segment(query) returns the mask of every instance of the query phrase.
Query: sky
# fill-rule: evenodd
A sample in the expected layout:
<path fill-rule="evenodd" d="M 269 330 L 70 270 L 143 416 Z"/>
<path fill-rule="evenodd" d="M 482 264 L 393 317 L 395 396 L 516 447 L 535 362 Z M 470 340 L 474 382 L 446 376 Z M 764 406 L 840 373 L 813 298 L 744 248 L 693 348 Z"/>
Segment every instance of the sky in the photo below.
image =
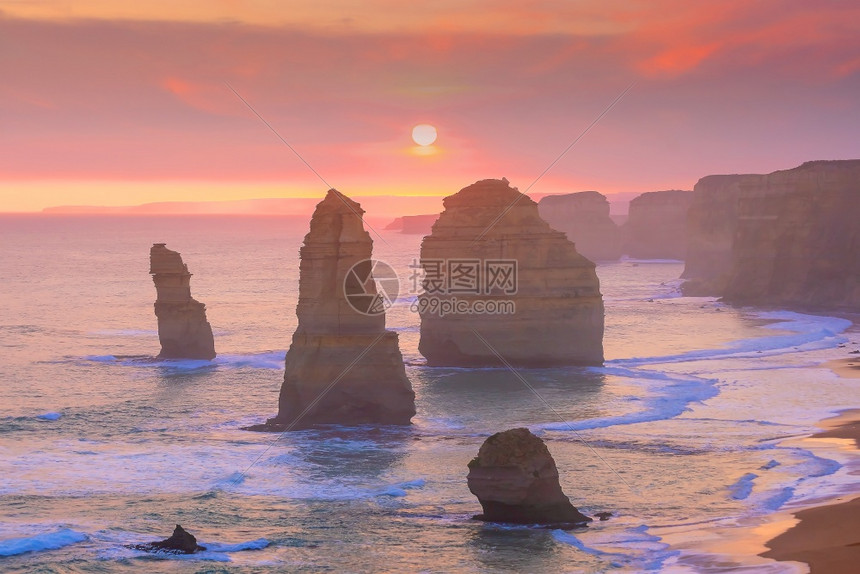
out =
<path fill-rule="evenodd" d="M 350 195 L 449 195 L 479 179 L 506 177 L 521 190 L 542 194 L 594 190 L 607 194 L 690 188 L 704 175 L 723 173 L 762 173 L 794 167 L 807 160 L 860 158 L 860 3 L 843 1 L 749 0 L 439 0 L 421 5 L 391 0 L 212 0 L 131 2 L 38 0 L 0 0 L 0 211 L 35 211 L 58 205 L 129 205 L 167 201 L 206 201 L 285 197 L 322 197 L 330 186 Z M 416 146 L 411 139 L 412 126 L 424 123 L 437 127 L 438 139 L 431 147 Z"/>

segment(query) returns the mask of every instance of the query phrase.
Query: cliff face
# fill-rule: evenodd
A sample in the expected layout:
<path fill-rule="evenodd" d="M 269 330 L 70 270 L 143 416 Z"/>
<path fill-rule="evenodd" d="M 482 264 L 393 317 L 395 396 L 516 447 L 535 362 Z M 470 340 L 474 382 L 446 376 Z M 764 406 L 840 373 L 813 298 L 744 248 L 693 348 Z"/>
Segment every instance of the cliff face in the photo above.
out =
<path fill-rule="evenodd" d="M 542 198 L 538 204 L 540 216 L 555 229 L 566 233 L 568 239 L 574 243 L 578 252 L 592 261 L 613 260 L 619 259 L 622 253 L 622 237 L 617 225 L 610 217 L 610 205 L 606 197 L 594 190 L 561 195 L 553 195 Z"/>
<path fill-rule="evenodd" d="M 150 254 L 150 269 L 157 292 L 157 298 L 154 305 L 158 323 L 158 330 L 161 347 L 159 358 L 211 359 L 215 358 L 214 339 L 211 327 L 206 318 L 205 305 L 191 298 L 190 281 L 191 276 L 179 253 L 166 248 L 165 244 L 157 243 L 152 246 Z"/>
<path fill-rule="evenodd" d="M 353 425 L 358 424 L 408 424 L 415 413 L 414 396 L 399 349 L 397 333 L 385 330 L 384 306 L 371 275 L 370 263 L 358 264 L 371 258 L 372 240 L 364 228 L 360 217 L 364 212 L 360 206 L 335 190 L 330 190 L 324 200 L 317 205 L 301 250 L 299 297 L 297 308 L 298 326 L 286 357 L 284 382 L 281 388 L 278 416 L 268 421 L 266 430 L 298 429 L 321 423 Z"/>
<path fill-rule="evenodd" d="M 727 186 L 719 186 L 713 176 L 699 181 L 690 218 L 690 248 L 684 276 L 691 280 L 692 289 L 685 287 L 685 291 L 724 296 L 728 302 L 748 304 L 785 304 L 827 308 L 857 308 L 860 304 L 860 260 L 857 256 L 860 238 L 860 160 L 807 162 L 795 169 L 779 171 L 766 175 L 722 176 L 722 182 L 732 182 Z M 698 249 L 693 249 L 693 236 Z"/>
<path fill-rule="evenodd" d="M 625 241 L 625 253 L 631 257 L 643 259 L 685 259 L 687 248 L 687 218 L 689 209 L 693 199 L 693 193 L 689 191 L 668 190 L 644 193 L 630 202 L 628 219 L 622 228 Z"/>
<path fill-rule="evenodd" d="M 734 264 L 724 295 L 724 301 L 740 304 L 786 304 L 806 307 L 860 309 L 860 176 L 853 189 L 790 193 L 776 199 L 754 198 L 741 198 L 738 205 L 738 222 L 733 253 Z"/>
<path fill-rule="evenodd" d="M 717 175 L 704 177 L 698 181 L 694 188 L 693 200 L 688 212 L 687 229 L 687 254 L 683 276 L 687 280 L 682 287 L 684 294 L 694 296 L 719 295 L 725 290 L 732 267 L 732 252 L 737 224 L 737 204 L 742 193 L 752 193 L 763 186 L 765 176 L 752 174 L 742 175 Z"/>
<path fill-rule="evenodd" d="M 432 234 L 423 239 L 421 251 L 425 292 L 418 300 L 421 322 L 420 350 L 430 365 L 462 366 L 504 364 L 498 355 L 511 364 L 533 366 L 572 364 L 599 365 L 603 360 L 604 307 L 594 264 L 580 254 L 564 234 L 551 228 L 539 215 L 536 202 L 509 186 L 507 180 L 482 180 L 443 200 L 445 209 L 433 227 Z"/>

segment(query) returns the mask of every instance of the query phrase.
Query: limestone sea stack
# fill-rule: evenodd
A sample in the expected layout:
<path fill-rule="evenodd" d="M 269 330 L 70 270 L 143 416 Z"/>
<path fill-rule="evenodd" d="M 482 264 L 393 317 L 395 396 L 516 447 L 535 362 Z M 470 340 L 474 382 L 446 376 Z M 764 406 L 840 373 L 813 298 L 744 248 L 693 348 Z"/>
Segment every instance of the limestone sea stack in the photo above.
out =
<path fill-rule="evenodd" d="M 592 261 L 606 261 L 619 259 L 622 254 L 622 236 L 617 225 L 610 217 L 610 204 L 605 196 L 596 191 L 585 191 L 561 195 L 552 195 L 542 198 L 538 204 L 540 216 L 555 229 L 566 233 L 569 240 L 575 243 L 578 252 Z"/>
<path fill-rule="evenodd" d="M 419 350 L 431 366 L 470 366 L 510 364 L 539 367 L 557 365 L 601 365 L 603 360 L 604 307 L 594 263 L 582 256 L 562 232 L 554 230 L 539 216 L 536 202 L 509 185 L 507 180 L 486 179 L 475 183 L 444 199 L 444 210 L 421 245 L 421 264 L 424 270 L 424 292 L 417 301 L 421 319 Z M 455 304 L 461 306 L 457 312 L 448 312 Z"/>
<path fill-rule="evenodd" d="M 687 248 L 687 218 L 693 195 L 692 191 L 672 190 L 642 193 L 630 202 L 628 220 L 622 227 L 624 238 L 624 252 L 631 257 L 641 259 L 685 259 Z"/>
<path fill-rule="evenodd" d="M 407 377 L 396 333 L 385 329 L 385 313 L 369 304 L 363 313 L 352 306 L 359 300 L 378 301 L 378 294 L 371 273 L 372 239 L 364 228 L 362 218 L 364 211 L 358 204 L 332 188 L 316 208 L 300 253 L 299 298 L 297 308 L 298 326 L 286 356 L 284 381 L 280 392 L 278 416 L 251 430 L 288 430 L 305 428 L 318 424 L 382 424 L 407 425 L 415 412 L 414 393 Z M 347 284 L 347 276 L 357 263 L 362 284 Z M 366 293 L 348 301 L 344 291 L 351 286 Z"/>
<path fill-rule="evenodd" d="M 216 357 L 212 329 L 206 317 L 205 305 L 192 298 L 190 288 L 190 279 L 192 275 L 178 252 L 167 249 L 165 244 L 157 243 L 152 246 L 150 254 L 150 269 L 157 292 L 157 298 L 154 305 L 158 323 L 158 331 L 161 348 L 158 358 L 181 359 L 199 359 L 210 360 Z"/>
<path fill-rule="evenodd" d="M 481 446 L 477 456 L 468 464 L 469 472 L 467 479 L 469 490 L 478 498 L 484 513 L 475 517 L 482 520 L 494 522 L 524 524 L 579 525 L 593 520 L 579 512 L 572 504 L 561 488 L 556 464 L 544 442 L 525 428 L 517 428 L 491 435 Z"/>
<path fill-rule="evenodd" d="M 689 215 L 689 246 L 684 275 L 687 281 L 682 287 L 686 295 L 724 296 L 726 301 L 739 304 L 787 305 L 812 308 L 857 310 L 860 306 L 860 259 L 856 256 L 860 248 L 860 160 L 809 161 L 796 168 L 763 175 L 754 174 L 704 177 L 696 185 Z"/>

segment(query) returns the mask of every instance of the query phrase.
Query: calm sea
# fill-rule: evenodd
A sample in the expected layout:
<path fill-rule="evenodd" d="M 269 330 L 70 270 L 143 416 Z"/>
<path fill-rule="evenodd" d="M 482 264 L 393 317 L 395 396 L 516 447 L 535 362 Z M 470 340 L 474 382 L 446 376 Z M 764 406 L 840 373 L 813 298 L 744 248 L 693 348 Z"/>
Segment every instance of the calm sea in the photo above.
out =
<path fill-rule="evenodd" d="M 848 320 L 776 310 L 732 309 L 711 299 L 678 297 L 679 261 L 624 261 L 598 267 L 606 304 L 605 367 L 519 370 L 539 396 L 506 369 L 450 369 L 421 367 L 418 351 L 418 316 L 410 310 L 410 264 L 418 255 L 420 237 L 387 232 L 375 239 L 375 256 L 399 270 L 405 294 L 389 313 L 388 326 L 397 331 L 419 410 L 410 428 L 333 428 L 273 435 L 238 430 L 275 414 L 285 352 L 295 326 L 299 251 L 307 219 L 270 217 L 0 217 L 0 570 L 7 572 L 509 572 L 698 571 L 703 563 L 787 573 L 792 567 L 697 542 L 766 517 L 772 512 L 839 489 L 849 478 L 837 451 L 812 451 L 784 439 L 813 431 L 815 422 L 839 408 L 858 406 L 858 388 L 815 365 L 844 354 L 858 339 Z M 483 524 L 469 519 L 481 509 L 466 487 L 467 463 L 489 433 L 524 425 L 542 436 L 558 463 L 563 489 L 583 512 L 612 511 L 612 519 L 570 532 Z M 153 305 L 155 291 L 148 272 L 149 247 L 156 241 L 180 251 L 192 274 L 193 296 L 206 304 L 219 355 L 214 362 L 153 360 L 159 349 Z M 187 558 L 157 558 L 127 549 L 124 545 L 167 537 L 178 522 L 210 550 Z"/>

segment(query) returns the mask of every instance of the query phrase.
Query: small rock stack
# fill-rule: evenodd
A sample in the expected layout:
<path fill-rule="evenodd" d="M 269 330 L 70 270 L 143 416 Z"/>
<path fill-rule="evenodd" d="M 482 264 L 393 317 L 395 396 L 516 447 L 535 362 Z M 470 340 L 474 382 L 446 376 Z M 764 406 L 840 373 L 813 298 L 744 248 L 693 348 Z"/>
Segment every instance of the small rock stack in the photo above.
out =
<path fill-rule="evenodd" d="M 191 274 L 178 252 L 167 249 L 164 243 L 157 243 L 152 246 L 150 254 L 150 269 L 157 292 L 157 298 L 154 305 L 158 323 L 158 330 L 161 349 L 158 358 L 179 359 L 199 359 L 210 360 L 216 357 L 212 329 L 206 318 L 205 305 L 192 298 L 190 287 Z"/>

